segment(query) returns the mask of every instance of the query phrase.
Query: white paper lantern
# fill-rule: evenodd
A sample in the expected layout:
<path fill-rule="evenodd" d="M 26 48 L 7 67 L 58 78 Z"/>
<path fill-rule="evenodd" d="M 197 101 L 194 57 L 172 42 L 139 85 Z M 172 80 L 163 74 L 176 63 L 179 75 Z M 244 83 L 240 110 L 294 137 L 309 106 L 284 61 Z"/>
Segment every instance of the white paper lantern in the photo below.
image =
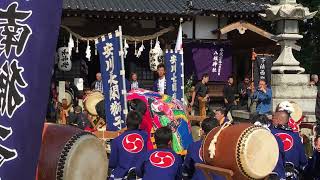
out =
<path fill-rule="evenodd" d="M 145 48 L 142 40 L 142 43 L 138 50 L 137 54 L 136 55 L 137 58 L 141 58 L 140 57 L 142 53 Z"/>
<path fill-rule="evenodd" d="M 69 49 L 68 47 L 62 47 L 58 49 L 58 58 L 59 56 L 58 65 L 58 69 L 61 71 L 70 71 L 72 67 L 71 56 L 70 58 Z"/>
<path fill-rule="evenodd" d="M 89 62 L 91 59 L 91 50 L 89 40 L 87 42 L 86 54 L 86 58 L 88 59 Z"/>
<path fill-rule="evenodd" d="M 72 49 L 74 48 L 74 41 L 72 37 L 71 32 L 69 37 L 68 48 L 69 53 L 70 57 L 72 53 Z"/>
<path fill-rule="evenodd" d="M 160 42 L 158 41 L 157 40 L 154 48 L 150 50 L 149 54 L 149 58 L 150 68 L 152 71 L 157 71 L 157 66 L 162 63 L 164 62 L 164 54 L 160 46 Z"/>

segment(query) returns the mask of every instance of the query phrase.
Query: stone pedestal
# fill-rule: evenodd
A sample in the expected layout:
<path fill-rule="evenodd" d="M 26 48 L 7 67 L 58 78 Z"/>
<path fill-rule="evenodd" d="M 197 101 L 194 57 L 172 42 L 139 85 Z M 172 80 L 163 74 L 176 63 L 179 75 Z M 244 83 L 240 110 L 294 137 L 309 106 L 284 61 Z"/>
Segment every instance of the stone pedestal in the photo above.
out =
<path fill-rule="evenodd" d="M 293 101 L 299 104 L 303 111 L 303 114 L 307 117 L 306 120 L 308 122 L 315 122 L 315 106 L 316 102 L 317 88 L 309 86 L 309 74 L 272 74 L 272 80 L 271 84 L 273 93 L 273 102 L 272 106 L 274 111 L 276 107 L 280 102 L 288 100 L 289 101 Z"/>
<path fill-rule="evenodd" d="M 295 44 L 296 40 L 301 39 L 303 36 L 296 34 L 281 34 L 275 37 L 275 38 L 279 40 L 279 44 L 281 45 L 281 53 L 277 60 L 273 63 L 272 71 L 281 73 L 281 74 L 294 72 L 296 74 L 304 73 L 305 69 L 299 66 L 300 62 L 295 59 L 292 52 L 292 46 Z M 295 29 L 292 27 L 287 27 L 293 29 Z"/>

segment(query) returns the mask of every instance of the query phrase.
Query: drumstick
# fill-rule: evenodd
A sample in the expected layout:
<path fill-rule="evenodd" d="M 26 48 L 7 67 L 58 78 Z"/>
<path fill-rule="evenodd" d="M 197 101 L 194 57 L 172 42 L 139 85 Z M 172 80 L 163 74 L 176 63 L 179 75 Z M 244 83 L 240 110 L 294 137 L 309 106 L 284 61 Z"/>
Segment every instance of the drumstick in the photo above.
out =
<path fill-rule="evenodd" d="M 100 128 L 104 126 L 105 124 L 102 118 L 99 117 L 99 119 L 96 125 L 95 126 L 95 130 L 97 126 L 98 128 L 98 125 L 99 127 Z M 100 125 L 101 125 L 100 127 L 99 124 Z"/>

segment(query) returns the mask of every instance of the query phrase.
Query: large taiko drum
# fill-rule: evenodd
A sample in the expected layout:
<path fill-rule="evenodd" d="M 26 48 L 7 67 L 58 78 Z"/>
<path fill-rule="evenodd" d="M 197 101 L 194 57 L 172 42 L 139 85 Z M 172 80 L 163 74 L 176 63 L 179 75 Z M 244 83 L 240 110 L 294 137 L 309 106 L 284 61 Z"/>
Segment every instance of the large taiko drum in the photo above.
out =
<path fill-rule="evenodd" d="M 44 128 L 42 142 L 40 157 L 38 164 L 38 176 L 37 180 L 106 180 L 107 176 L 108 162 L 105 147 L 101 141 L 98 138 L 91 134 L 74 127 L 47 123 Z"/>
<path fill-rule="evenodd" d="M 68 104 L 62 104 L 63 108 L 66 109 L 67 109 L 72 105 L 73 101 L 73 95 L 70 91 L 66 90 L 64 96 L 63 100 L 64 99 L 66 99 L 67 103 Z M 62 101 L 59 102 L 62 103 Z"/>
<path fill-rule="evenodd" d="M 288 111 L 290 115 L 289 121 L 288 123 L 289 127 L 291 127 L 294 132 L 299 132 L 300 130 L 300 125 L 304 119 L 302 108 L 296 102 L 292 101 L 284 101 L 277 105 L 277 110 Z"/>
<path fill-rule="evenodd" d="M 215 146 L 214 148 L 211 143 L 220 128 L 213 129 L 206 137 L 201 148 L 201 153 L 205 163 L 213 166 L 232 170 L 234 173 L 233 179 L 237 180 L 252 179 L 262 179 L 270 174 L 275 167 L 278 160 L 279 150 L 277 142 L 274 136 L 266 129 L 262 127 L 254 126 L 245 123 L 243 124 L 232 125 L 222 130 L 217 139 Z M 212 152 L 216 153 L 210 157 Z"/>
<path fill-rule="evenodd" d="M 303 112 L 301 107 L 296 102 L 292 101 L 289 102 L 292 104 L 294 110 L 290 115 L 292 119 L 295 123 L 301 123 L 303 115 Z"/>
<path fill-rule="evenodd" d="M 90 94 L 89 94 L 84 101 L 84 105 L 86 110 L 92 115 L 94 116 L 98 116 L 98 114 L 96 110 L 96 106 L 100 101 L 104 100 L 104 95 L 100 92 L 94 92 Z"/>

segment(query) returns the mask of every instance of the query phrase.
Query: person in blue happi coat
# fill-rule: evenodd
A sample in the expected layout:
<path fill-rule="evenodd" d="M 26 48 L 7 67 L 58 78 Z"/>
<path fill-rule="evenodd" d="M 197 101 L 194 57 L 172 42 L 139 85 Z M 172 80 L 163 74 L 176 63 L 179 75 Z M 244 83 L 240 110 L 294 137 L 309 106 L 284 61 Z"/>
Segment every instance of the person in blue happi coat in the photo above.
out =
<path fill-rule="evenodd" d="M 301 138 L 297 132 L 293 132 L 291 128 L 288 125 L 289 118 L 289 114 L 285 111 L 276 111 L 272 119 L 273 126 L 269 128 L 273 134 L 281 139 L 283 143 L 285 155 L 285 164 L 286 178 L 294 180 L 299 179 L 299 177 L 302 173 L 307 164 L 307 159 Z"/>
<path fill-rule="evenodd" d="M 312 157 L 309 159 L 307 167 L 305 169 L 305 177 L 303 178 L 310 180 L 320 180 L 320 134 L 316 136 L 314 143 L 314 151 Z"/>
<path fill-rule="evenodd" d="M 109 169 L 111 169 L 111 174 L 110 179 L 131 179 L 127 177 L 129 172 L 134 172 L 135 165 L 137 160 L 139 156 L 147 151 L 147 140 L 148 136 L 146 132 L 138 129 L 142 121 L 142 117 L 140 113 L 136 111 L 130 111 L 127 116 L 126 122 L 127 130 L 122 134 L 116 138 L 111 142 L 111 150 L 109 164 Z M 135 174 L 134 177 L 135 179 Z"/>
<path fill-rule="evenodd" d="M 161 94 L 166 94 L 166 83 L 165 72 L 166 74 L 165 66 L 164 64 L 160 64 L 157 66 L 157 70 L 158 78 L 154 83 L 153 87 L 153 91 L 158 92 Z"/>
<path fill-rule="evenodd" d="M 227 116 L 226 118 L 226 113 L 227 113 L 225 109 L 223 108 L 217 108 L 219 109 L 215 110 L 215 116 L 214 116 L 217 121 L 218 121 L 219 125 L 221 125 L 221 126 L 226 123 L 230 121 L 228 118 Z"/>
<path fill-rule="evenodd" d="M 138 160 L 136 167 L 136 172 L 137 176 L 142 178 L 144 180 L 181 180 L 181 174 L 182 160 L 180 156 L 178 155 L 171 149 L 172 133 L 171 129 L 168 127 L 162 127 L 157 129 L 155 133 L 155 141 L 157 148 L 146 153 Z"/>
<path fill-rule="evenodd" d="M 286 180 L 285 171 L 285 157 L 284 146 L 282 141 L 278 136 L 274 136 L 278 144 L 279 150 L 279 157 L 276 166 L 272 172 L 269 176 L 269 180 Z M 270 131 L 270 129 L 269 129 L 272 124 L 271 122 L 266 115 L 257 115 L 252 118 L 252 123 L 255 125 L 264 127 Z"/>
<path fill-rule="evenodd" d="M 190 180 L 188 179 L 197 180 L 202 180 L 206 179 L 205 176 L 201 170 L 195 168 L 195 164 L 198 163 L 204 163 L 200 153 L 201 151 L 202 139 L 198 141 L 193 143 L 188 147 L 187 154 L 185 160 L 183 164 L 183 168 L 182 172 L 184 180 Z M 220 126 L 219 125 L 219 123 L 217 119 L 213 118 L 207 118 L 201 122 L 201 131 L 203 139 L 213 128 Z M 221 176 L 216 175 L 212 175 L 213 180 L 224 180 L 225 178 Z"/>
<path fill-rule="evenodd" d="M 138 89 L 140 88 L 144 89 L 144 86 L 141 81 L 138 80 L 138 78 L 137 73 L 133 72 L 132 72 L 130 77 L 131 77 L 130 81 L 128 85 L 128 89 L 129 91 L 134 89 Z"/>

